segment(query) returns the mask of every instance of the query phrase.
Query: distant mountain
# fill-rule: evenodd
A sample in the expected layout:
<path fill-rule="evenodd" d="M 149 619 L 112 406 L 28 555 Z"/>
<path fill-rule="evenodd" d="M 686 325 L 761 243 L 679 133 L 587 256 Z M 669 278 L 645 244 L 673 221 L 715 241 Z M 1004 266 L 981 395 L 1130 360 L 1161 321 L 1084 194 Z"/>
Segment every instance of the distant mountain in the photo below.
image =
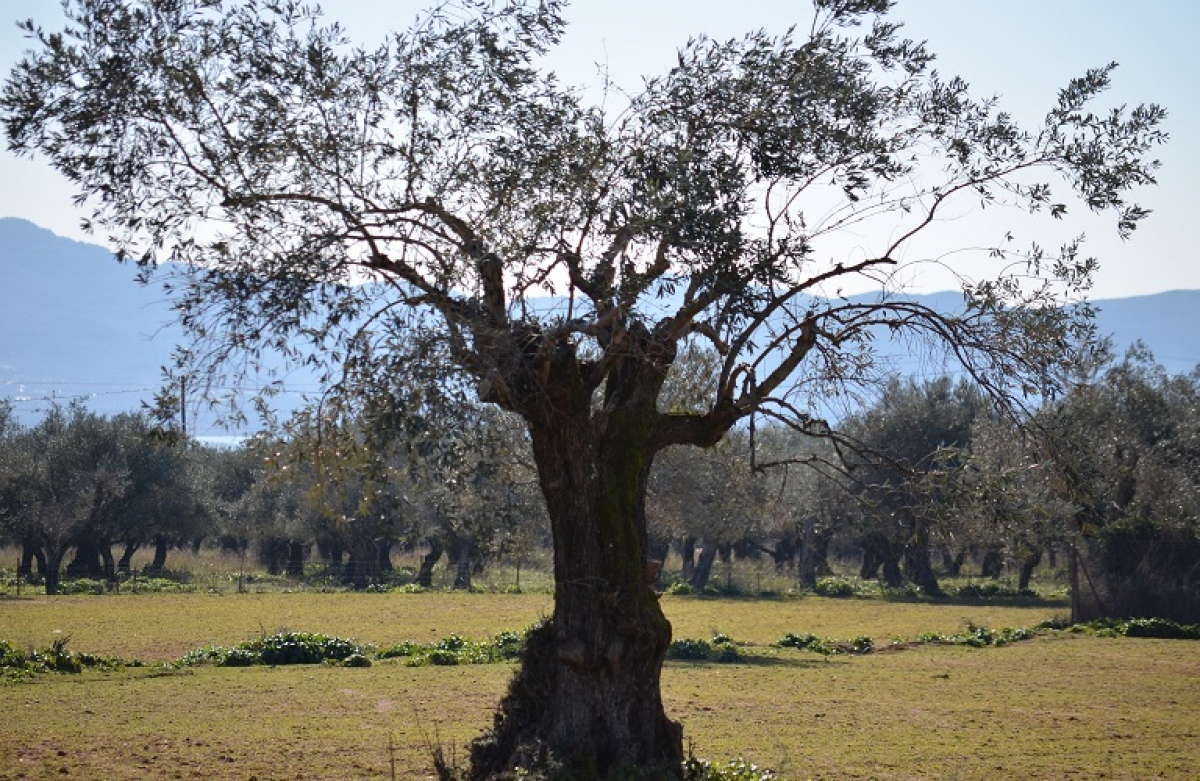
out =
<path fill-rule="evenodd" d="M 160 367 L 167 363 L 180 335 L 169 305 L 155 289 L 135 284 L 135 267 L 119 264 L 105 248 L 62 238 L 25 220 L 0 219 L 0 395 L 17 399 L 20 412 L 45 409 L 44 399 L 88 396 L 93 409 L 106 413 L 134 409 L 151 397 L 160 380 Z"/>
<path fill-rule="evenodd" d="M 17 400 L 17 409 L 28 423 L 39 418 L 51 399 L 86 398 L 91 409 L 107 414 L 136 409 L 151 399 L 161 380 L 160 368 L 170 362 L 170 354 L 182 335 L 169 304 L 157 288 L 135 284 L 135 267 L 117 263 L 106 248 L 66 239 L 21 219 L 0 218 L 0 396 Z M 1200 362 L 1200 330 L 1195 325 L 1200 308 L 1200 291 L 1174 291 L 1155 295 L 1098 301 L 1100 332 L 1111 335 L 1120 353 L 1137 339 L 1145 342 L 1171 374 L 1189 372 Z M 959 293 L 940 293 L 919 297 L 926 303 L 947 311 L 961 303 Z M 899 366 L 918 367 L 899 360 Z"/>
<path fill-rule="evenodd" d="M 1150 347 L 1159 363 L 1171 374 L 1186 374 L 1194 370 L 1200 363 L 1200 290 L 1179 290 L 1150 295 L 1095 301 L 1099 312 L 1096 319 L 1100 333 L 1111 336 L 1119 356 L 1136 341 L 1140 340 Z"/>

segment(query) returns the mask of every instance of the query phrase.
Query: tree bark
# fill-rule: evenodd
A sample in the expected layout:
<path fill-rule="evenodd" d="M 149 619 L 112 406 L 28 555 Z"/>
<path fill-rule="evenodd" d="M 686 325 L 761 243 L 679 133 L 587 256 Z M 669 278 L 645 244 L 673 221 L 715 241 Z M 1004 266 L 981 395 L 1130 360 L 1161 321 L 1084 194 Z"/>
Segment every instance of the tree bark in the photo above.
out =
<path fill-rule="evenodd" d="M 655 449 L 650 436 L 657 414 L 654 403 L 662 378 L 628 377 L 617 369 L 609 376 L 604 409 L 593 416 L 590 392 L 569 373 L 578 366 L 570 359 L 543 374 L 538 402 L 521 409 L 527 422 L 553 532 L 555 589 L 553 618 L 531 634 L 520 669 L 500 707 L 494 729 L 471 745 L 472 779 L 498 778 L 517 765 L 551 767 L 559 776 L 583 780 L 605 778 L 629 770 L 656 777 L 678 778 L 683 763 L 682 728 L 666 716 L 660 695 L 660 675 L 672 630 L 646 577 L 645 491 Z"/>
<path fill-rule="evenodd" d="M 882 579 L 883 585 L 889 588 L 899 588 L 904 581 L 894 549 L 890 540 L 884 535 L 877 533 L 872 533 L 865 536 L 862 541 L 863 549 L 863 562 L 860 571 L 860 577 L 865 580 L 878 578 L 882 566 Z"/>
<path fill-rule="evenodd" d="M 815 574 L 819 577 L 825 577 L 832 576 L 834 572 L 828 561 L 828 554 L 833 535 L 828 529 L 824 529 L 821 533 L 817 534 L 814 541 L 813 549 Z"/>
<path fill-rule="evenodd" d="M 810 591 L 815 591 L 817 584 L 816 559 L 817 558 L 815 529 L 816 519 L 808 516 L 803 523 L 803 534 L 799 570 L 799 582 L 801 587 Z"/>
<path fill-rule="evenodd" d="M 940 585 L 932 565 L 931 546 L 928 522 L 920 518 L 914 518 L 912 522 L 912 531 L 904 550 L 904 561 L 909 579 L 925 593 L 934 595 L 941 594 Z"/>
<path fill-rule="evenodd" d="M 104 567 L 101 561 L 100 552 L 100 545 L 93 535 L 85 533 L 79 537 L 74 555 L 64 571 L 69 578 L 81 578 L 100 579 L 105 576 Z"/>
<path fill-rule="evenodd" d="M 353 588 L 360 590 L 365 588 L 373 581 L 377 581 L 380 574 L 378 564 L 378 555 L 374 549 L 367 549 L 351 548 L 344 570 L 344 579 L 350 583 Z"/>
<path fill-rule="evenodd" d="M 132 541 L 127 541 L 122 555 L 118 561 L 117 566 L 118 572 L 123 573 L 130 573 L 131 567 L 132 557 L 140 547 L 140 542 Z"/>
<path fill-rule="evenodd" d="M 685 582 L 690 582 L 695 566 L 695 558 L 696 540 L 694 536 L 687 536 L 681 539 L 681 549 L 682 565 L 680 579 Z"/>
<path fill-rule="evenodd" d="M 443 547 L 437 540 L 429 539 L 430 551 L 422 558 L 417 577 L 417 584 L 423 588 L 432 588 L 433 571 L 434 567 L 443 554 Z"/>
<path fill-rule="evenodd" d="M 469 590 L 472 585 L 472 575 L 473 571 L 472 562 L 473 545 L 467 538 L 453 537 L 448 552 L 448 562 L 454 569 L 455 573 L 453 588 L 457 590 Z"/>
<path fill-rule="evenodd" d="M 291 540 L 288 545 L 288 556 L 285 570 L 287 577 L 294 579 L 300 579 L 304 577 L 304 568 L 305 560 L 308 548 L 308 544 L 302 540 Z"/>
<path fill-rule="evenodd" d="M 34 562 L 37 566 L 37 574 L 44 576 L 48 569 L 46 556 L 41 546 L 33 542 L 26 541 L 22 543 L 22 553 L 18 571 L 19 576 L 28 578 L 32 574 Z"/>
<path fill-rule="evenodd" d="M 960 576 L 961 570 L 966 558 L 967 549 L 964 547 L 952 554 L 949 549 L 943 550 L 943 567 L 947 577 L 956 578 Z"/>
<path fill-rule="evenodd" d="M 998 548 L 992 547 L 986 551 L 981 564 L 981 576 L 993 579 L 998 579 L 1002 573 L 1003 567 L 1003 557 L 1001 552 Z"/>
<path fill-rule="evenodd" d="M 112 552 L 111 544 L 108 540 L 104 540 L 98 547 L 104 579 L 110 584 L 116 582 L 116 571 L 114 558 Z"/>
<path fill-rule="evenodd" d="M 165 569 L 169 546 L 169 541 L 165 535 L 160 534 L 155 536 L 154 542 L 155 548 L 155 552 L 151 563 L 145 570 L 147 574 L 160 575 Z"/>
<path fill-rule="evenodd" d="M 67 550 L 66 546 L 47 545 L 44 550 L 45 556 L 45 591 L 47 595 L 56 595 L 60 589 L 60 580 L 61 564 Z"/>
<path fill-rule="evenodd" d="M 797 555 L 800 549 L 799 536 L 793 531 L 788 531 L 780 536 L 776 543 L 774 548 L 768 551 L 772 557 L 777 573 L 782 573 L 792 566 L 796 561 Z"/>
<path fill-rule="evenodd" d="M 1020 565 L 1018 585 L 1018 589 L 1025 590 L 1029 588 L 1034 569 L 1040 564 L 1042 557 L 1042 548 L 1030 545 L 1026 545 L 1022 547 L 1022 555 Z"/>
<path fill-rule="evenodd" d="M 711 575 L 711 570 L 719 551 L 719 547 L 712 538 L 705 537 L 700 554 L 688 584 L 697 590 L 704 590 Z"/>

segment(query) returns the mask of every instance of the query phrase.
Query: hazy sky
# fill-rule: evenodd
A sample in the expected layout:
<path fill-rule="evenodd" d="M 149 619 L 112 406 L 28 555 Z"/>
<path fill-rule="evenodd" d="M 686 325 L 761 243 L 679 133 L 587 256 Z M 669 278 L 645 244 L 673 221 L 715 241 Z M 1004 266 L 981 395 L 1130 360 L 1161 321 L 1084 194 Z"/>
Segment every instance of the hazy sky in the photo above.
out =
<path fill-rule="evenodd" d="M 998 94 L 1011 112 L 1028 123 L 1036 122 L 1068 79 L 1113 60 L 1122 64 L 1103 104 L 1161 103 L 1171 112 L 1166 127 L 1172 139 L 1159 155 L 1163 163 L 1158 186 L 1139 194 L 1135 199 L 1155 212 L 1127 243 L 1117 239 L 1114 220 L 1097 221 L 1074 213 L 1067 228 L 1087 235 L 1086 252 L 1100 257 L 1101 269 L 1094 295 L 1099 298 L 1145 294 L 1171 289 L 1200 289 L 1200 260 L 1193 241 L 1200 174 L 1200 92 L 1195 81 L 1200 71 L 1200 48 L 1193 39 L 1200 28 L 1200 2 L 1184 0 L 899 0 L 892 17 L 905 22 L 907 36 L 927 40 L 943 73 L 961 75 L 974 86 L 977 95 Z M 812 14 L 805 0 L 577 0 L 567 12 L 571 25 L 563 45 L 552 57 L 552 67 L 569 83 L 595 83 L 596 63 L 605 63 L 617 82 L 635 89 L 640 76 L 660 73 L 672 63 L 676 47 L 695 34 L 725 39 L 759 27 L 778 32 L 794 23 L 806 27 Z M 41 160 L 20 159 L 0 149 L 0 215 L 27 218 L 62 235 L 97 241 L 82 234 L 69 185 Z M 404 28 L 428 2 L 424 0 L 326 0 L 321 4 L 329 17 L 343 21 L 353 39 L 377 43 L 387 30 Z M 14 21 L 31 17 L 47 28 L 61 27 L 59 0 L 0 0 L 0 72 L 4 77 L 26 47 Z"/>

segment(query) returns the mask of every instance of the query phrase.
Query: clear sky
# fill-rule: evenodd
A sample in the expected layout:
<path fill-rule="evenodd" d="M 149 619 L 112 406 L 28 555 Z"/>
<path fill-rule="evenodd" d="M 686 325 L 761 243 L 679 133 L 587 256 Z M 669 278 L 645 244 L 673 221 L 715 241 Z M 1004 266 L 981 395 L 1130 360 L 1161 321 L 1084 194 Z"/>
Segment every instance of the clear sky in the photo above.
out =
<path fill-rule="evenodd" d="M 1176 289 L 1200 289 L 1200 256 L 1192 240 L 1200 180 L 1200 47 L 1194 39 L 1200 29 L 1200 1 L 1184 0 L 899 0 L 892 17 L 905 22 L 907 36 L 928 41 L 942 73 L 964 76 L 980 95 L 998 94 L 1009 111 L 1030 124 L 1038 121 L 1068 79 L 1115 59 L 1121 66 L 1104 104 L 1160 103 L 1171 112 L 1166 127 L 1172 139 L 1160 152 L 1159 186 L 1138 194 L 1135 199 L 1155 212 L 1127 243 L 1117 239 L 1114 220 L 1097 221 L 1080 214 L 1071 215 L 1070 233 L 1087 233 L 1086 251 L 1100 258 L 1101 270 L 1094 293 L 1095 298 L 1123 297 Z M 677 47 L 696 33 L 725 39 L 759 27 L 778 32 L 795 23 L 805 28 L 812 17 L 809 3 L 802 0 L 576 0 L 566 14 L 572 26 L 550 64 L 568 83 L 595 84 L 596 63 L 604 63 L 616 81 L 635 90 L 641 76 L 659 73 L 671 65 Z M 95 241 L 81 233 L 70 186 L 40 159 L 20 159 L 0 149 L 0 215 L 26 218 L 61 235 Z M 388 31 L 406 27 L 429 0 L 323 0 L 326 15 L 343 22 L 354 39 L 373 45 Z M 60 0 L 0 0 L 0 70 L 5 76 L 27 45 L 14 23 L 29 17 L 51 30 L 61 26 Z"/>

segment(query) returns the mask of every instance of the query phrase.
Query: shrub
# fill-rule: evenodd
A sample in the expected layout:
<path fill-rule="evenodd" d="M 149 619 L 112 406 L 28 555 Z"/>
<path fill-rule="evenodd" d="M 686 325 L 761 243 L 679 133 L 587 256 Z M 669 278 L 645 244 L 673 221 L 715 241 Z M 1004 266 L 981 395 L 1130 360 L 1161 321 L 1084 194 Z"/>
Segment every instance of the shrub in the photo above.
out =
<path fill-rule="evenodd" d="M 380 651 L 375 655 L 379 659 L 388 659 L 402 657 L 411 657 L 419 653 L 423 646 L 411 640 L 407 640 Z"/>
<path fill-rule="evenodd" d="M 430 664 L 442 666 L 453 666 L 459 663 L 459 655 L 453 651 L 444 649 L 434 649 L 428 653 L 425 657 Z"/>
<path fill-rule="evenodd" d="M 525 640 L 521 634 L 511 631 L 498 633 L 493 641 L 493 645 L 498 658 L 505 660 L 514 660 L 519 658 L 524 647 Z"/>
<path fill-rule="evenodd" d="M 667 658 L 675 660 L 696 661 L 708 661 L 720 663 L 734 663 L 742 661 L 744 657 L 740 649 L 734 641 L 726 635 L 717 634 L 711 642 L 702 640 L 688 639 L 683 639 L 672 642 L 667 651 Z"/>
<path fill-rule="evenodd" d="M 37 673 L 47 671 L 42 667 L 38 666 L 35 661 L 16 649 L 10 641 L 0 639 L 0 671 L 7 680 L 23 680 L 31 677 Z"/>
<path fill-rule="evenodd" d="M 849 581 L 839 578 L 824 578 L 817 581 L 814 589 L 815 593 L 821 596 L 839 598 L 853 597 L 858 593 L 855 584 Z"/>
<path fill-rule="evenodd" d="M 261 663 L 261 656 L 245 648 L 234 648 L 226 651 L 221 657 L 218 662 L 219 666 L 236 667 L 250 666 Z"/>
<path fill-rule="evenodd" d="M 54 640 L 50 647 L 40 650 L 32 650 L 27 654 L 17 650 L 10 641 L 0 641 L 0 674 L 11 680 L 23 680 L 41 673 L 55 672 L 73 674 L 81 673 L 84 667 L 106 669 L 118 669 L 128 666 L 141 666 L 140 661 L 129 662 L 113 657 L 103 657 L 90 654 L 75 654 L 67 650 L 69 635 Z"/>
<path fill-rule="evenodd" d="M 154 577 L 150 578 L 136 577 L 125 582 L 124 588 L 142 593 L 194 593 L 198 591 L 198 587 L 193 584 L 185 583 L 162 577 Z"/>
<path fill-rule="evenodd" d="M 992 632 L 987 628 L 968 624 L 968 632 L 962 636 L 961 644 L 964 644 L 970 647 L 982 647 L 993 644 L 995 638 Z"/>
<path fill-rule="evenodd" d="M 1200 625 L 1182 625 L 1168 619 L 1156 618 L 1142 618 L 1138 619 L 1132 619 L 1125 623 L 1123 634 L 1128 637 L 1135 637 L 1169 639 L 1200 639 Z"/>
<path fill-rule="evenodd" d="M 443 639 L 436 644 L 436 649 L 454 652 L 462 651 L 468 645 L 469 641 L 451 632 L 449 636 Z"/>
<path fill-rule="evenodd" d="M 867 654 L 874 651 L 874 641 L 868 636 L 860 636 L 848 642 L 822 639 L 812 634 L 805 634 L 799 635 L 789 632 L 774 644 L 779 647 L 790 647 L 826 655 L 849 654 Z"/>
<path fill-rule="evenodd" d="M 85 578 L 60 581 L 58 593 L 64 595 L 93 594 L 104 594 L 108 586 L 104 581 Z"/>
<path fill-rule="evenodd" d="M 1085 623 L 1067 627 L 1067 631 L 1074 633 L 1084 633 L 1107 637 L 1121 636 L 1166 639 L 1200 639 L 1200 624 L 1184 625 L 1168 619 L 1160 618 L 1144 618 L 1124 619 L 1102 618 Z"/>
<path fill-rule="evenodd" d="M 823 645 L 821 639 L 815 635 L 806 633 L 806 634 L 799 635 L 792 633 L 787 633 L 775 644 L 780 647 L 790 647 L 800 649 L 813 649 L 818 646 Z"/>
<path fill-rule="evenodd" d="M 264 664 L 271 665 L 314 664 L 329 661 L 342 661 L 354 654 L 365 655 L 366 651 L 351 641 L 315 633 L 283 632 L 242 643 L 232 648 L 210 647 L 193 650 L 180 659 L 180 666 L 209 663 L 230 667 Z"/>
<path fill-rule="evenodd" d="M 481 664 L 507 661 L 519 658 L 529 630 L 524 634 L 512 631 L 500 632 L 491 641 L 477 642 L 453 634 L 436 643 L 420 644 L 413 641 L 405 641 L 380 651 L 375 656 L 380 659 L 407 657 L 409 666 L 418 666 L 429 663 L 446 665 L 453 664 Z"/>
<path fill-rule="evenodd" d="M 743 661 L 743 656 L 741 651 L 736 645 L 730 644 L 718 644 L 713 646 L 712 651 L 709 657 L 711 661 L 722 663 L 737 663 Z"/>
<path fill-rule="evenodd" d="M 274 665 L 301 664 L 316 664 L 327 660 L 340 661 L 355 653 L 361 653 L 361 649 L 351 641 L 335 637 L 312 633 L 284 632 L 244 644 L 240 646 L 258 654 L 263 664 Z"/>
<path fill-rule="evenodd" d="M 665 658 L 677 660 L 706 660 L 711 650 L 710 644 L 704 640 L 681 639 L 671 642 Z"/>
<path fill-rule="evenodd" d="M 988 583 L 969 583 L 952 590 L 950 596 L 962 599 L 974 599 L 978 600 L 995 599 L 1037 599 L 1040 595 L 1030 589 L 1015 589 L 998 583 L 990 582 Z"/>

